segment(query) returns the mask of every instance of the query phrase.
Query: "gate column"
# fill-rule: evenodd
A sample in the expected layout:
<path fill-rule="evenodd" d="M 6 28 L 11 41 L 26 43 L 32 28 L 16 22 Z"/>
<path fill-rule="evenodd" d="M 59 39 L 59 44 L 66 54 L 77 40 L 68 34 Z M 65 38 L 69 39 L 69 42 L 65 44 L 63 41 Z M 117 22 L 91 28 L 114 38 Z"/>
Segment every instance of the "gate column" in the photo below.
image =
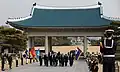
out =
<path fill-rule="evenodd" d="M 50 35 L 48 38 L 48 52 L 52 51 L 52 37 Z"/>
<path fill-rule="evenodd" d="M 48 37 L 49 36 L 45 35 L 45 52 L 47 55 L 49 51 L 48 42 Z"/>
<path fill-rule="evenodd" d="M 83 48 L 84 54 L 84 58 L 86 58 L 87 46 L 87 36 L 84 36 L 84 50 Z"/>

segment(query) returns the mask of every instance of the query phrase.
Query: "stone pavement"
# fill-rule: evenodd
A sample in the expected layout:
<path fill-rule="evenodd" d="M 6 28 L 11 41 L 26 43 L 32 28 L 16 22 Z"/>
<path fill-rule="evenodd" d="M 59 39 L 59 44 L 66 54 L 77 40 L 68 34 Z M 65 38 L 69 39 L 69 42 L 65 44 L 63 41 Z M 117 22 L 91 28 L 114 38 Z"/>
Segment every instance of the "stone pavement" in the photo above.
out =
<path fill-rule="evenodd" d="M 85 61 L 81 60 L 79 61 L 75 61 L 73 66 L 72 67 L 66 66 L 68 67 L 58 67 L 60 66 L 54 67 L 47 67 L 43 66 L 41 67 L 40 68 L 39 63 L 35 63 L 22 66 L 20 66 L 16 68 L 16 67 L 10 70 L 4 72 L 88 72 L 88 67 Z"/>

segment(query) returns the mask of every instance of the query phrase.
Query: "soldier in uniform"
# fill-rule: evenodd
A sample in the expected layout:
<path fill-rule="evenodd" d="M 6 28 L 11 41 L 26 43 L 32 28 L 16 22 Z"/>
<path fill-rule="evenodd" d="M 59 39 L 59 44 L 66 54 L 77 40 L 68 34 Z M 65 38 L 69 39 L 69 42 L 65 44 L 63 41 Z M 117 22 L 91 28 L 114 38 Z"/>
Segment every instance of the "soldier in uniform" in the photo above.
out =
<path fill-rule="evenodd" d="M 66 67 L 68 62 L 68 57 L 66 53 L 64 57 L 65 65 Z"/>
<path fill-rule="evenodd" d="M 116 38 L 118 38 L 113 35 L 114 31 L 114 30 L 110 28 L 106 30 L 105 29 L 104 37 L 101 42 L 102 44 L 102 46 L 100 46 L 100 50 L 103 55 L 103 72 L 115 72 L 115 56 L 116 48 L 117 44 L 116 46 L 117 42 L 116 44 Z"/>

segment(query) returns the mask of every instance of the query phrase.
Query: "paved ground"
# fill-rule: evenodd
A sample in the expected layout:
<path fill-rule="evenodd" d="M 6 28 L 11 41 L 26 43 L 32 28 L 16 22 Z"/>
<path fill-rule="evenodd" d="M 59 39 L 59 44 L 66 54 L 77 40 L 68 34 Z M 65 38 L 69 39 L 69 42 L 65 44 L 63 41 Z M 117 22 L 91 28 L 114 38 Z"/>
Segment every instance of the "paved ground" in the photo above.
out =
<path fill-rule="evenodd" d="M 88 67 L 85 61 L 81 60 L 82 61 L 75 61 L 73 67 L 68 67 L 70 66 L 66 67 L 58 67 L 60 66 L 56 67 L 47 67 L 43 66 L 41 67 L 40 68 L 39 63 L 30 64 L 28 65 L 20 66 L 17 68 L 13 68 L 12 70 L 4 71 L 7 72 L 88 72 Z"/>

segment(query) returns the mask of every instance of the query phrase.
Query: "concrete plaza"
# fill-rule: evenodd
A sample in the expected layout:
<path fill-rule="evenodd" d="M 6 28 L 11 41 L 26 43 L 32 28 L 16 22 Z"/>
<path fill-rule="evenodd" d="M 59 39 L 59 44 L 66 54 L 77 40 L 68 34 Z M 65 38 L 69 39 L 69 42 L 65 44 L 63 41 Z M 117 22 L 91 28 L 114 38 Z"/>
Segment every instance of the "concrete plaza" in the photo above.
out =
<path fill-rule="evenodd" d="M 35 63 L 22 66 L 20 66 L 16 68 L 16 67 L 12 69 L 7 71 L 8 72 L 89 72 L 88 69 L 88 67 L 85 61 L 81 60 L 79 61 L 75 61 L 73 66 L 72 67 L 66 66 L 68 67 L 58 67 L 60 66 L 54 67 L 49 67 L 41 66 L 40 68 L 39 63 Z M 5 70 L 5 72 L 6 72 L 6 71 Z"/>

